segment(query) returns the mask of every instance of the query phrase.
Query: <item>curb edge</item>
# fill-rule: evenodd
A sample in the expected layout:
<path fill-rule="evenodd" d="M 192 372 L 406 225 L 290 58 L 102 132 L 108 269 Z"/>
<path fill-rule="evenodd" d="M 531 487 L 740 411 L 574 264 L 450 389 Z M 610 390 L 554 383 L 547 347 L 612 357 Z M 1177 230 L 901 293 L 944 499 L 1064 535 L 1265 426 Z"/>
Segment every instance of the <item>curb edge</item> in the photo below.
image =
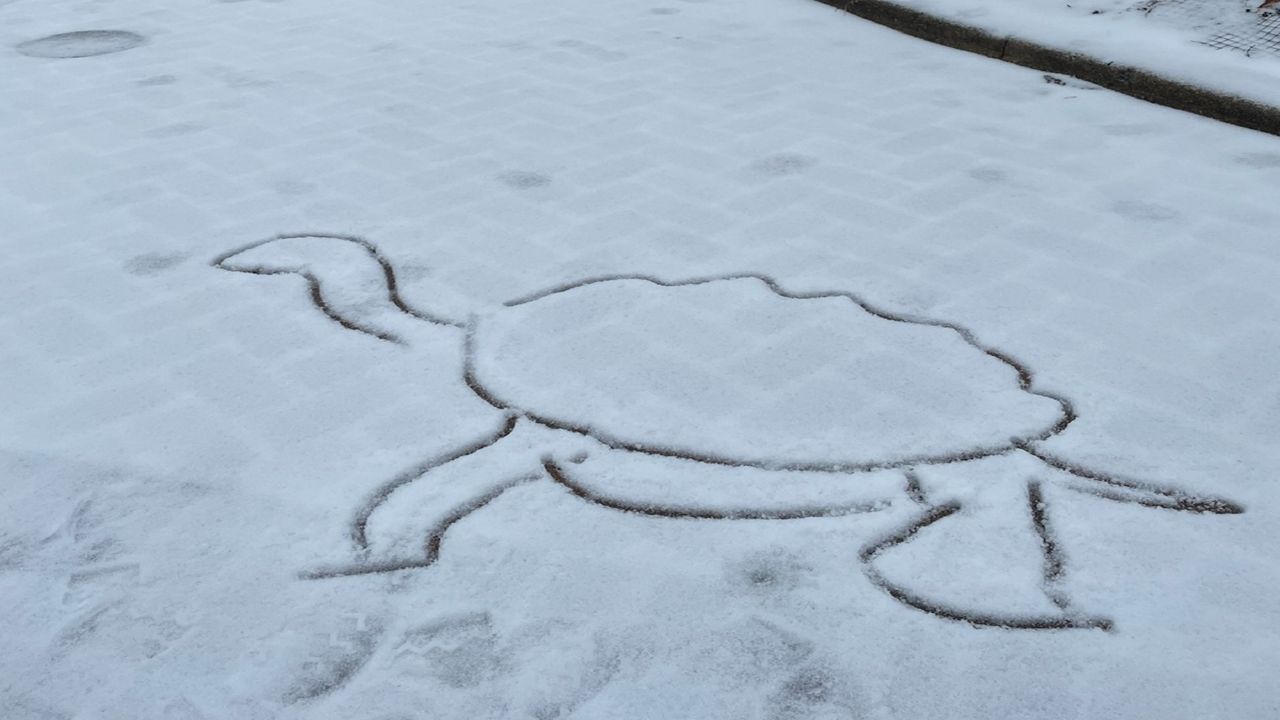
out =
<path fill-rule="evenodd" d="M 885 0 L 815 0 L 821 3 L 883 26 L 927 41 L 1048 73 L 1068 75 L 1138 99 L 1280 137 L 1280 108 L 1235 95 L 1175 80 L 1142 68 L 1106 62 L 1095 57 L 1035 43 L 1011 36 L 999 35 L 986 30 L 947 19 Z"/>

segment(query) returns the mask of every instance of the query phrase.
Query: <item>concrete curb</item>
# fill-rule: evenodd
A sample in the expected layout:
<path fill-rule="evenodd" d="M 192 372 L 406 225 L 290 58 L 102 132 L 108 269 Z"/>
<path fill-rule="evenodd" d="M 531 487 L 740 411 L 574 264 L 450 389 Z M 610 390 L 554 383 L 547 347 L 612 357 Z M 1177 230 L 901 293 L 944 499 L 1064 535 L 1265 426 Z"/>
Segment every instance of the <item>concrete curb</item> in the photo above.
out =
<path fill-rule="evenodd" d="M 1034 43 L 1014 37 L 994 34 L 986 30 L 946 19 L 884 0 L 817 0 L 825 4 L 886 27 L 935 43 L 1050 73 L 1069 75 L 1139 99 L 1273 135 L 1280 135 L 1280 108 L 1211 89 L 1174 80 L 1143 69 L 1106 62 L 1093 57 Z"/>

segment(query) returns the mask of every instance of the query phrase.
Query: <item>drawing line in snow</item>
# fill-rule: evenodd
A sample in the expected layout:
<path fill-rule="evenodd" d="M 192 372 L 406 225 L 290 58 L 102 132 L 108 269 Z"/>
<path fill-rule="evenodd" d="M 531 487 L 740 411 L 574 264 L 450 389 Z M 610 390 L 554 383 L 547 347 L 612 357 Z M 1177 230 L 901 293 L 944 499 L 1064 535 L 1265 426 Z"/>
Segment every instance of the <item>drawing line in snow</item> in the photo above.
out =
<path fill-rule="evenodd" d="M 312 303 L 339 326 L 406 347 L 406 339 L 346 318 L 327 301 L 323 281 L 310 271 L 305 260 L 286 256 L 267 263 L 239 264 L 233 260 L 243 253 L 266 249 L 278 240 L 355 245 L 379 267 L 385 284 L 383 298 L 396 312 L 427 323 L 460 330 L 463 353 L 462 381 L 483 401 L 507 415 L 498 431 L 413 467 L 382 484 L 358 509 L 350 532 L 358 551 L 369 553 L 368 526 L 378 509 L 388 503 L 399 490 L 461 460 L 492 452 L 514 433 L 521 417 L 544 429 L 566 432 L 613 450 L 704 464 L 785 472 L 813 472 L 850 475 L 893 469 L 903 472 L 907 497 L 923 511 L 905 526 L 862 549 L 859 556 L 869 580 L 902 604 L 949 620 L 1014 629 L 1112 628 L 1112 620 L 1075 612 L 1063 587 L 1065 555 L 1051 528 L 1040 480 L 1027 481 L 1028 520 L 1037 535 L 1043 560 L 1042 591 L 1063 613 L 1044 617 L 1009 612 L 968 610 L 928 598 L 890 581 L 874 566 L 878 557 L 908 543 L 925 528 L 963 514 L 959 501 L 930 503 L 915 468 L 1025 453 L 1068 480 L 1065 487 L 1106 499 L 1162 509 L 1211 514 L 1243 513 L 1242 506 L 1227 499 L 1196 496 L 1174 487 L 1130 479 L 1086 467 L 1045 450 L 1040 443 L 1064 431 L 1078 417 L 1072 403 L 1061 395 L 1034 388 L 1033 370 L 1004 351 L 985 344 L 968 328 L 951 322 L 886 310 L 846 291 L 789 292 L 770 276 L 753 273 L 726 274 L 673 281 L 646 275 L 602 275 L 560 285 L 506 302 L 503 307 L 516 308 L 591 286 L 641 281 L 665 289 L 747 280 L 756 281 L 783 300 L 845 299 L 859 310 L 883 321 L 935 328 L 953 333 L 967 346 L 1014 370 L 1019 391 L 1053 401 L 1060 408 L 1054 423 L 999 444 L 980 444 L 957 451 L 914 454 L 868 461 L 747 458 L 625 439 L 591 423 L 561 419 L 505 399 L 482 381 L 476 371 L 476 318 L 461 322 L 412 307 L 399 294 L 394 267 L 372 242 L 350 235 L 287 234 L 246 245 L 213 259 L 214 268 L 263 275 L 299 274 L 308 284 Z M 427 532 L 419 555 L 391 561 L 372 561 L 307 573 L 306 577 L 319 578 L 390 572 L 431 566 L 439 557 L 445 533 L 460 520 L 484 507 L 512 488 L 546 478 L 586 502 L 614 510 L 657 517 L 708 520 L 765 520 L 839 516 L 885 509 L 890 501 L 846 505 L 793 507 L 684 506 L 659 498 L 646 502 L 608 497 L 570 476 L 553 455 L 539 455 L 533 471 L 502 482 L 477 485 L 469 499 L 450 507 L 430 508 L 439 519 Z M 581 461 L 581 451 L 570 461 Z"/>

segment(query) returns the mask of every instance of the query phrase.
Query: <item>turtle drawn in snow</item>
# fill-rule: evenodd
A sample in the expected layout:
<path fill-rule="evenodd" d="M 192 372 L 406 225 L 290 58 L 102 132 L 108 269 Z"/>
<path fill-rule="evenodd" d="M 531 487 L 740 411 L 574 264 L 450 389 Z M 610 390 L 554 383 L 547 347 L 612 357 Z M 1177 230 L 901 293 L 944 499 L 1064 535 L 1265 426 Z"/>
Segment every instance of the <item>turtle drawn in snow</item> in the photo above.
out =
<path fill-rule="evenodd" d="M 673 281 L 644 276 L 593 277 L 515 299 L 486 314 L 455 319 L 411 306 L 399 295 L 394 267 L 373 244 L 361 238 L 337 235 L 281 235 L 227 252 L 211 263 L 218 269 L 262 275 L 299 275 L 306 280 L 312 302 L 332 320 L 349 330 L 415 349 L 405 339 L 426 334 L 436 352 L 442 338 L 454 335 L 465 384 L 503 417 L 493 435 L 413 467 L 378 488 L 357 512 L 350 531 L 361 560 L 351 566 L 311 574 L 320 577 L 400 570 L 433 564 L 449 527 L 518 484 L 551 480 L 587 502 L 623 511 L 673 518 L 784 520 L 877 511 L 902 499 L 919 506 L 909 523 L 863 547 L 858 555 L 872 583 L 905 605 L 956 621 L 1019 629 L 1110 628 L 1111 620 L 1075 610 L 1062 587 L 1063 553 L 1049 523 L 1040 477 L 1103 498 L 1170 510 L 1219 514 L 1243 512 L 1236 503 L 1086 468 L 1049 452 L 1042 444 L 1076 419 L 1068 399 L 1035 387 L 1029 369 L 957 324 L 885 311 L 848 292 L 793 293 L 767 276 L 746 274 Z M 1019 488 L 1013 515 L 1034 545 L 1040 567 L 1036 590 L 1045 608 L 1031 612 L 988 611 L 929 596 L 892 580 L 877 564 L 890 550 L 908 545 L 930 526 L 952 527 L 987 511 L 961 500 L 930 501 L 919 478 L 928 473 L 959 473 L 995 461 L 1018 470 Z M 590 478 L 581 462 L 600 455 L 621 459 L 646 458 L 649 477 L 638 480 L 611 470 Z M 725 481 L 725 472 L 753 478 L 751 482 Z"/>

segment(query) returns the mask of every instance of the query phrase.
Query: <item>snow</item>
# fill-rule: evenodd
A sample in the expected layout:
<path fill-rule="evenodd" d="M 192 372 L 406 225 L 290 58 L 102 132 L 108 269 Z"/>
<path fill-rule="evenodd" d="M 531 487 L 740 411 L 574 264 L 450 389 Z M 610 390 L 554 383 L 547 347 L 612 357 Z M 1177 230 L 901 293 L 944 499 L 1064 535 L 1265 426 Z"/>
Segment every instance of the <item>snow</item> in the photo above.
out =
<path fill-rule="evenodd" d="M 0 218 L 0 499 L 0 614 L 9 619 L 0 660 L 0 718 L 32 718 L 1139 718 L 1276 717 L 1280 627 L 1275 475 L 1280 431 L 1280 254 L 1274 240 L 1280 140 L 901 36 L 803 0 L 315 3 L 121 0 L 110 4 L 0 3 Z M 591 403 L 634 402 L 632 415 L 577 403 L 571 418 L 622 433 L 624 420 L 687 453 L 641 453 L 530 419 L 576 391 Z M 850 462 L 942 448 L 945 434 L 1008 445 L 991 456 L 909 467 L 772 469 L 802 457 Z M 106 55 L 42 59 L 17 48 L 45 36 L 96 29 L 137 33 L 145 42 Z M 1053 421 L 998 411 L 998 392 L 1036 406 L 1069 403 L 1075 419 L 1018 450 L 1010 437 Z M 877 436 L 863 415 L 806 413 L 814 401 L 842 408 L 854 395 L 902 420 L 903 431 Z M 727 279 L 684 288 L 615 280 L 509 305 L 549 290 L 614 276 Z M 848 295 L 898 317 L 947 323 L 966 332 L 869 316 Z M 561 345 L 583 312 L 603 316 L 577 345 Z M 757 465 L 700 463 L 694 452 L 746 455 Z M 645 393 L 645 373 L 676 383 L 659 401 Z M 916 392 L 949 421 L 895 402 Z M 801 299 L 784 299 L 743 274 L 765 276 Z M 851 422 L 876 455 L 852 456 Z M 878 352 L 875 374 L 843 350 Z"/>

